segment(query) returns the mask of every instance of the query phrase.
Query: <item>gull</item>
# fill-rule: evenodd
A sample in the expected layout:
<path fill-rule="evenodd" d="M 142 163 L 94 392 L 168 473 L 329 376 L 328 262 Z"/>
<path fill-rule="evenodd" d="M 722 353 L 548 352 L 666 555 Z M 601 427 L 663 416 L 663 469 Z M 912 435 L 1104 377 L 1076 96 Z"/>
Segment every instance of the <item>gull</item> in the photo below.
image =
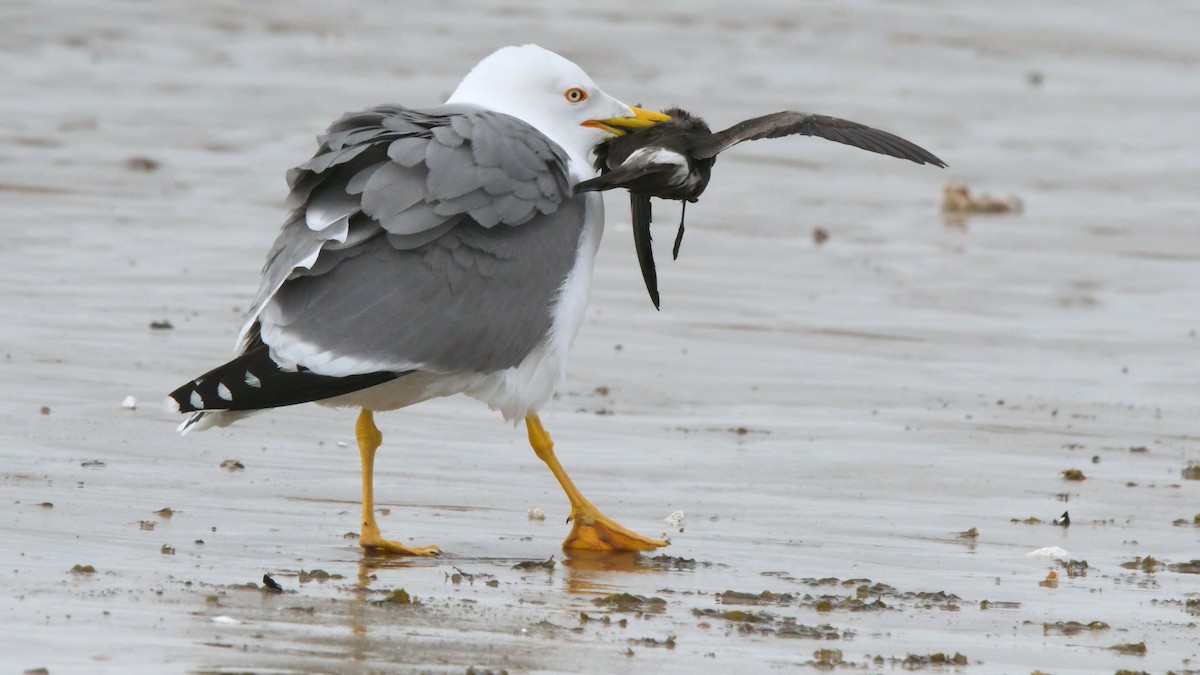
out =
<path fill-rule="evenodd" d="M 556 458 L 551 438 L 538 417 L 564 376 L 568 349 L 581 324 L 603 225 L 601 195 L 574 192 L 573 185 L 596 176 L 592 151 L 604 139 L 668 120 L 666 115 L 627 105 L 608 95 L 576 64 L 535 44 L 501 48 L 473 67 L 443 106 L 420 108 L 385 105 L 346 115 L 331 125 L 312 158 L 289 172 L 288 217 L 268 254 L 259 288 L 239 337 L 236 357 L 176 389 L 166 398 L 169 410 L 191 414 L 180 427 L 181 432 L 228 425 L 256 412 L 307 402 L 359 409 L 355 430 L 361 462 L 362 513 L 359 543 L 366 550 L 401 555 L 437 555 L 437 546 L 412 546 L 382 537 L 373 510 L 373 462 L 383 439 L 372 415 L 434 398 L 462 394 L 478 399 L 514 423 L 524 420 L 534 453 L 546 463 L 568 497 L 573 526 L 562 546 L 569 549 L 646 550 L 668 543 L 637 534 L 607 517 L 580 493 Z"/>

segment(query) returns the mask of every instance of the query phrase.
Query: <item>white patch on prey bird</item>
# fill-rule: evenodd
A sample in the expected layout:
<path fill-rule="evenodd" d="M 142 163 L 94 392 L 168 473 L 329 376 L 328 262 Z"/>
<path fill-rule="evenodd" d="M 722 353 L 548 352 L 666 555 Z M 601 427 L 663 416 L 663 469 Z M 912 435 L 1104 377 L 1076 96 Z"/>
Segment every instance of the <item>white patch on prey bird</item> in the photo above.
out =
<path fill-rule="evenodd" d="M 203 409 L 206 407 L 202 398 L 197 391 L 193 391 L 189 397 L 189 401 L 194 408 L 199 409 Z"/>
<path fill-rule="evenodd" d="M 218 397 L 226 401 L 232 402 L 233 398 L 230 390 L 227 386 L 222 383 L 218 383 L 217 389 L 217 393 Z"/>
<path fill-rule="evenodd" d="M 635 150 L 624 163 L 624 165 L 673 165 L 677 167 L 668 184 L 675 186 L 683 185 L 692 179 L 688 159 L 681 154 L 664 148 L 651 146 Z"/>
<path fill-rule="evenodd" d="M 686 157 L 679 153 L 663 148 L 650 146 L 634 151 L 625 162 L 625 164 L 633 163 L 654 164 L 671 164 L 686 167 L 688 163 Z"/>
<path fill-rule="evenodd" d="M 258 377 L 257 377 L 250 372 L 246 371 L 244 380 L 247 385 L 251 387 L 257 388 L 261 388 L 261 382 Z"/>

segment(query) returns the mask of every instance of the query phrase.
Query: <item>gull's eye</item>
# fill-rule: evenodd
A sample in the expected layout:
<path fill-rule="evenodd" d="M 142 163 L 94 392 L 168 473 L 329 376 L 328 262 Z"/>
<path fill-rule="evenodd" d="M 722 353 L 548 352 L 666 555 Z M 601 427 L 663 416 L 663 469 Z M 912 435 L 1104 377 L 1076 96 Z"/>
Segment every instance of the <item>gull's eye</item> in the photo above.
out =
<path fill-rule="evenodd" d="M 587 99 L 587 94 L 583 89 L 576 87 L 572 87 L 564 92 L 564 96 L 570 103 L 579 103 Z"/>

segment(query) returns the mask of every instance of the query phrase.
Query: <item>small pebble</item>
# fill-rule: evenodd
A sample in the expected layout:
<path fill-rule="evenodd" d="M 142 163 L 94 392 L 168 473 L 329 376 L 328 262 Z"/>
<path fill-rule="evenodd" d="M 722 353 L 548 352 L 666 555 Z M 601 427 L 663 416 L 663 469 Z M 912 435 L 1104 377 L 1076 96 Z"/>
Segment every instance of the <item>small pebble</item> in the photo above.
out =
<path fill-rule="evenodd" d="M 528 510 L 527 514 L 528 520 L 544 521 L 546 517 L 544 510 L 540 508 L 534 507 Z"/>
<path fill-rule="evenodd" d="M 1026 554 L 1026 557 L 1037 558 L 1060 558 L 1069 559 L 1071 554 L 1067 551 L 1059 547 L 1052 546 L 1038 549 Z"/>
<path fill-rule="evenodd" d="M 672 513 L 664 519 L 668 526 L 679 529 L 677 530 L 682 533 L 685 530 L 683 526 L 685 514 L 681 511 L 677 511 Z"/>

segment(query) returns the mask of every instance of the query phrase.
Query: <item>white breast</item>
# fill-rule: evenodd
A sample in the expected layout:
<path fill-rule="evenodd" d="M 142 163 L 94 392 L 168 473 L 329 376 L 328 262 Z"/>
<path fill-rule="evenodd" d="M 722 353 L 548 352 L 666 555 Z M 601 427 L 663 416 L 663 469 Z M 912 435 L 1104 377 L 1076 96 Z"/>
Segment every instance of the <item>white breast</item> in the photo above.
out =
<path fill-rule="evenodd" d="M 546 338 L 516 367 L 485 376 L 478 383 L 463 392 L 486 403 L 491 409 L 499 410 L 508 421 L 519 421 L 528 413 L 541 409 L 550 401 L 556 388 L 565 380 L 566 362 L 569 349 L 582 323 L 589 297 L 594 262 L 603 232 L 604 215 L 602 198 L 598 192 L 585 194 L 585 220 L 576 254 L 575 264 L 561 288 L 553 310 L 552 326 Z"/>

